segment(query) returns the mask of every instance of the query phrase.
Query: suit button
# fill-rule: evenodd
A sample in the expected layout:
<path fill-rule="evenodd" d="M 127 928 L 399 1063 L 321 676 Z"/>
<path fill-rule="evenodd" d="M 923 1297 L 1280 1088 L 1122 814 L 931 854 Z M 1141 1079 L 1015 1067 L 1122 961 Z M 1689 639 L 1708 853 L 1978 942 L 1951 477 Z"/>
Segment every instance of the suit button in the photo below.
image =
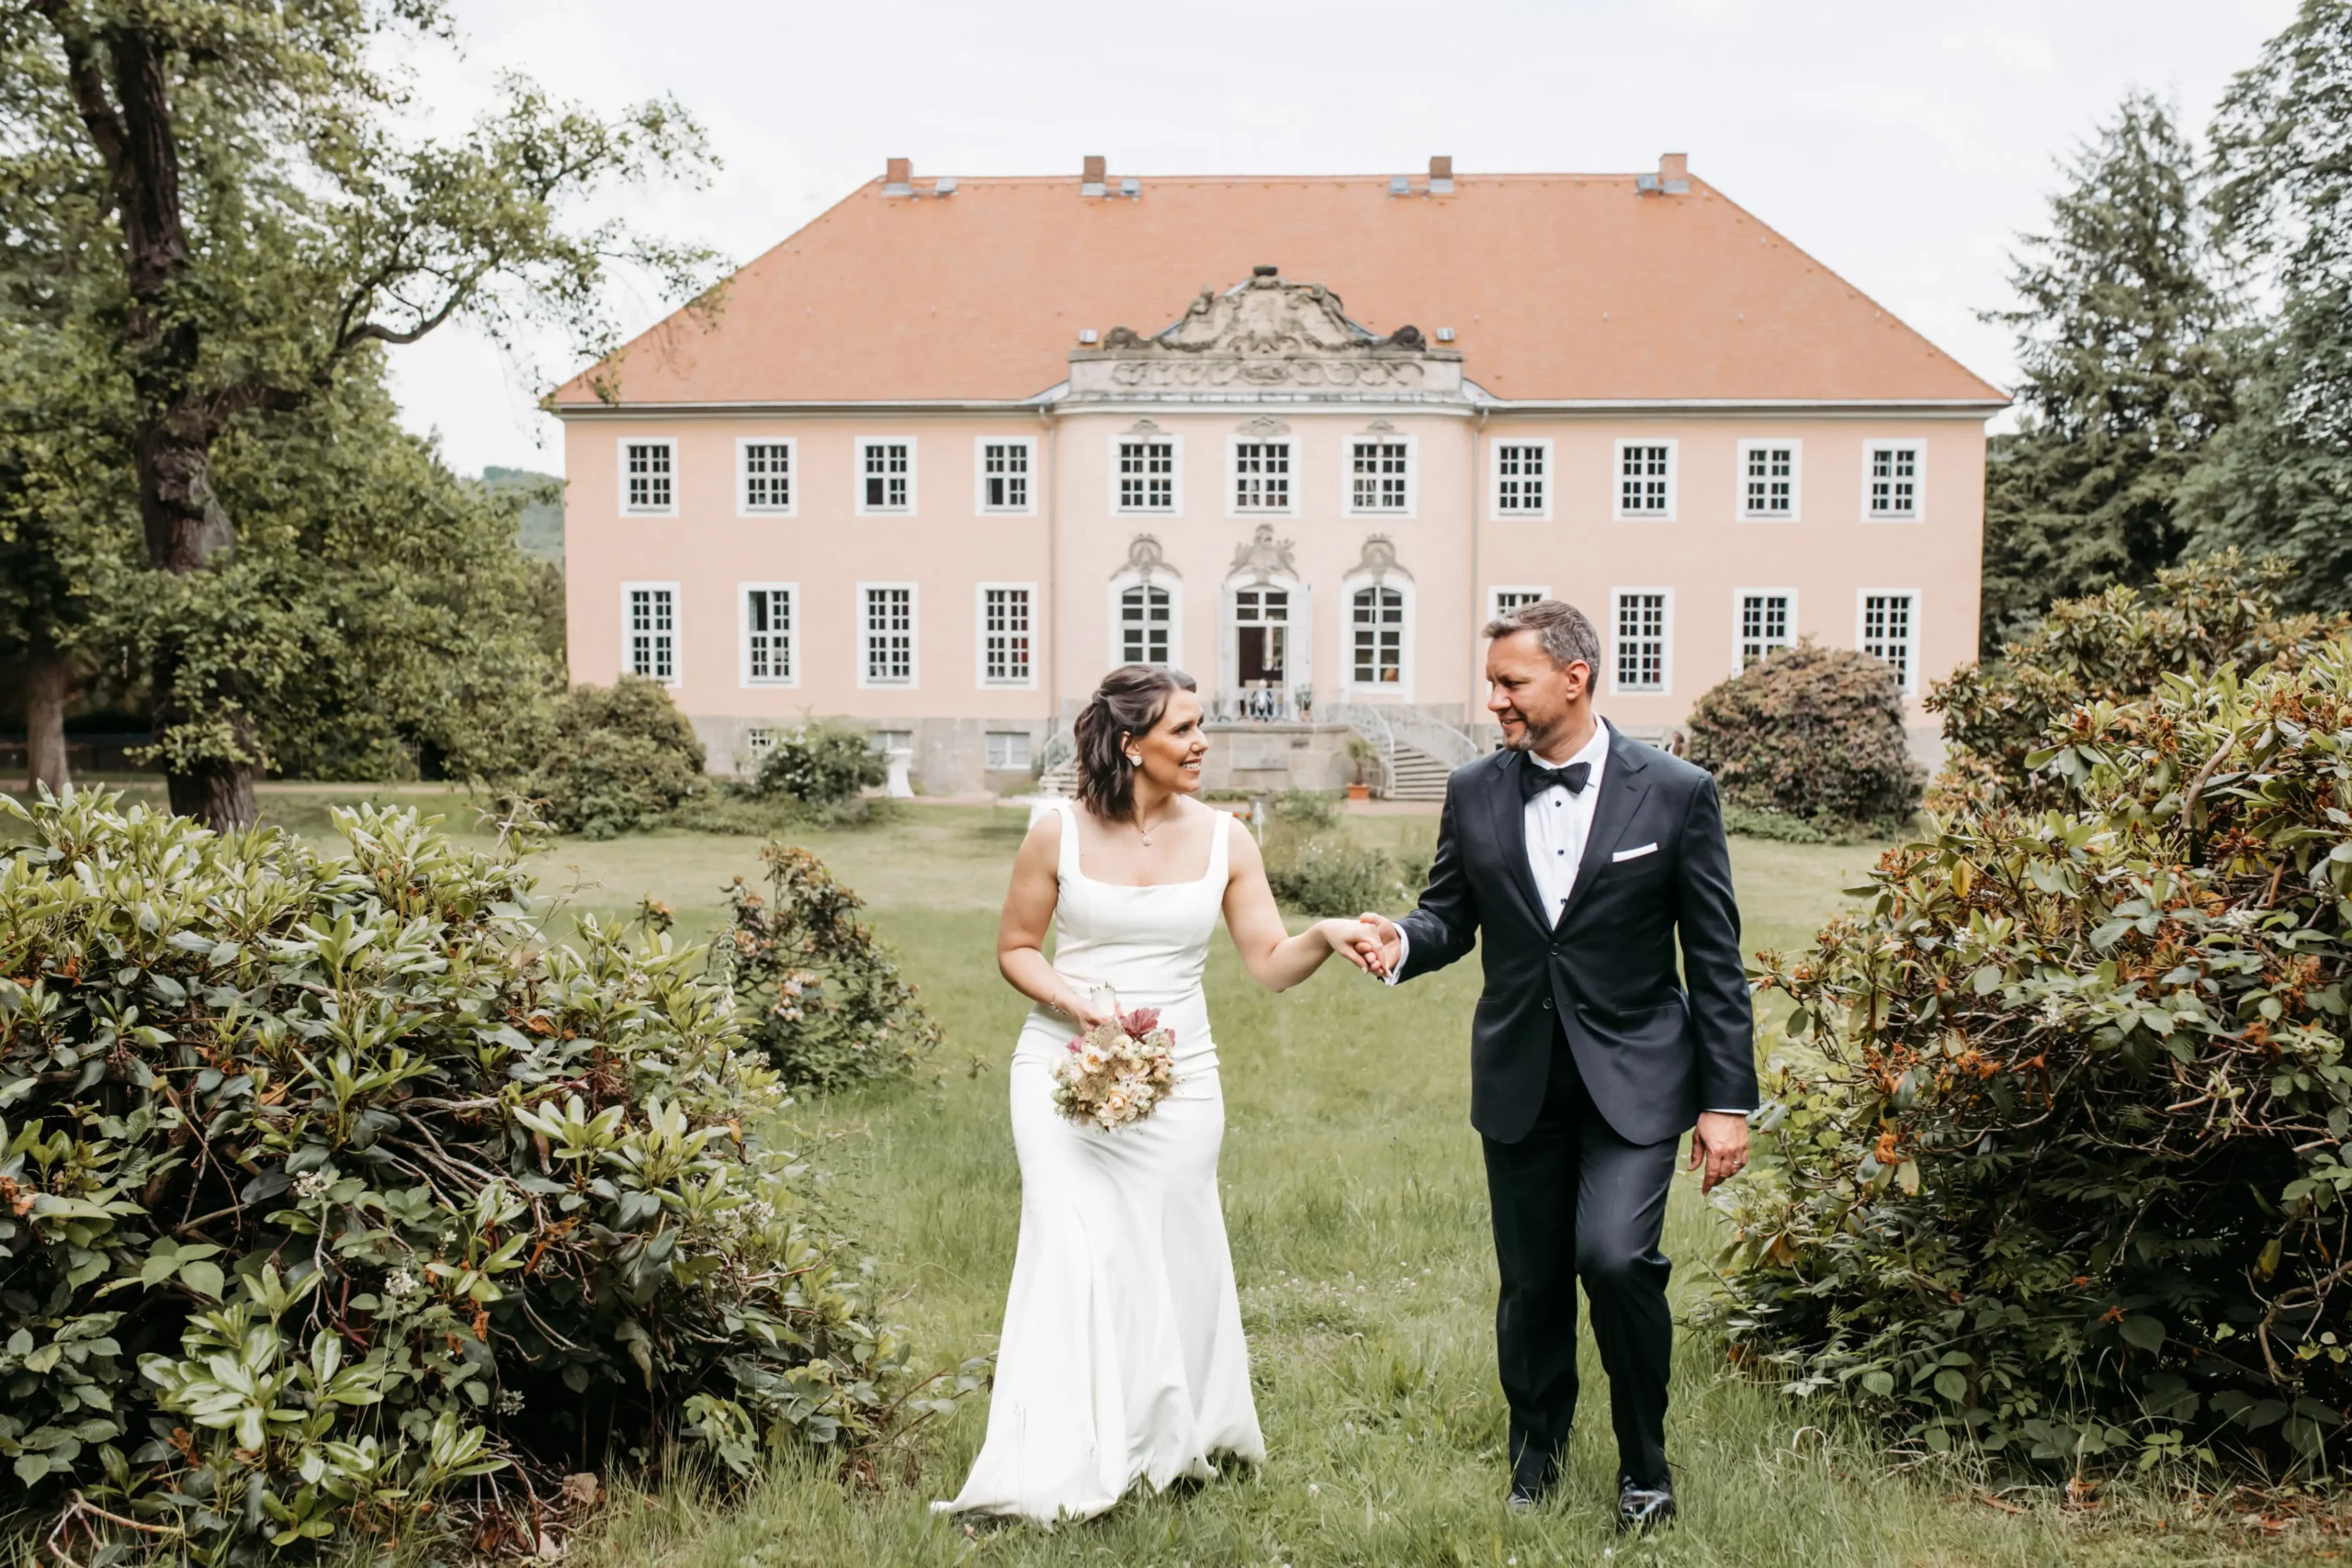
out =
<path fill-rule="evenodd" d="M 1547 997 L 1543 999 L 1542 1007 L 1547 1010 L 1553 1009 L 1554 1004 L 1553 998 Z"/>

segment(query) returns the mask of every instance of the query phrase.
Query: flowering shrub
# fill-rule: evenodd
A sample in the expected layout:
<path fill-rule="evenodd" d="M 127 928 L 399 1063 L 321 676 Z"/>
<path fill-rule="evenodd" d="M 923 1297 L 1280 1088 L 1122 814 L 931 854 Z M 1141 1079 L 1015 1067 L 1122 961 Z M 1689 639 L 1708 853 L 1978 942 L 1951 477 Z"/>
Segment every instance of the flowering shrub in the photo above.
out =
<path fill-rule="evenodd" d="M 1730 827 L 1755 825 L 1768 836 L 1814 841 L 1859 830 L 1896 829 L 1917 811 L 1925 774 L 1906 750 L 1903 697 L 1894 671 L 1884 661 L 1854 650 L 1824 648 L 1807 639 L 1759 660 L 1701 695 L 1689 715 L 1687 756 L 1715 777 Z M 1790 831 L 1775 831 L 1775 818 L 1790 818 Z"/>
<path fill-rule="evenodd" d="M 585 1469 L 679 1434 L 741 1470 L 766 1446 L 799 1440 L 854 1451 L 883 1438 L 910 1383 L 899 1336 L 871 1320 L 854 1263 L 804 1207 L 790 1156 L 763 1141 L 779 1087 L 743 1043 L 724 993 L 699 978 L 703 955 L 582 923 L 575 945 L 551 943 L 528 914 L 532 886 L 511 833 L 492 852 L 467 851 L 407 812 L 336 812 L 350 855 L 332 858 L 276 831 L 228 835 L 87 792 L 29 809 L 0 797 L 31 839 L 0 861 L 0 1455 L 21 1495 L 47 1504 L 72 1494 L 79 1528 L 107 1533 L 98 1508 L 209 1562 L 405 1531 L 438 1492 L 508 1462 Z"/>
<path fill-rule="evenodd" d="M 854 800 L 862 789 L 885 783 L 887 765 L 864 731 L 838 724 L 820 723 L 777 737 L 761 761 L 751 784 L 751 793 L 761 797 L 783 797 L 816 807 L 831 807 Z"/>
<path fill-rule="evenodd" d="M 882 942 L 854 918 L 863 901 L 835 879 L 819 858 L 806 849 L 772 842 L 762 853 L 770 874 L 767 894 L 758 893 L 740 875 L 730 888 L 731 923 L 713 945 L 712 969 L 731 986 L 741 1004 L 748 1038 L 788 1087 L 823 1092 L 914 1068 L 943 1039 Z"/>
<path fill-rule="evenodd" d="M 2007 646 L 2000 661 L 1964 667 L 1932 687 L 1924 705 L 1943 715 L 1948 757 L 1929 803 L 1940 811 L 1965 805 L 2007 803 L 2038 809 L 2072 807 L 2073 793 L 2064 780 L 2026 765 L 2052 726 L 2082 704 L 2131 702 L 2155 693 L 2165 675 L 2212 671 L 2230 664 L 2245 672 L 2283 657 L 2290 661 L 2352 627 L 2344 617 L 2279 616 L 2277 596 L 2290 569 L 2277 561 L 2248 568 L 2233 551 L 2163 571 L 2151 588 L 2115 587 L 2100 594 L 2053 604 L 2030 637 Z"/>
<path fill-rule="evenodd" d="M 1809 953 L 1767 959 L 1766 983 L 1793 998 L 1787 1053 L 1776 1063 L 1755 1178 L 1724 1190 L 1738 1225 L 1729 1292 L 1711 1309 L 1742 1353 L 1799 1392 L 1838 1391 L 1935 1450 L 1968 1441 L 2025 1459 L 2073 1463 L 2136 1448 L 2148 1461 L 2189 1449 L 2278 1463 L 2340 1450 L 2352 1393 L 2352 1064 L 2345 1060 L 2352 911 L 2352 641 L 2335 641 L 2254 673 L 2165 677 L 2155 694 L 2128 706 L 2098 702 L 2060 718 L 2022 762 L 2068 789 L 2071 810 L 1967 809 L 1928 839 L 1882 857 L 1866 913 L 1829 923 Z"/>

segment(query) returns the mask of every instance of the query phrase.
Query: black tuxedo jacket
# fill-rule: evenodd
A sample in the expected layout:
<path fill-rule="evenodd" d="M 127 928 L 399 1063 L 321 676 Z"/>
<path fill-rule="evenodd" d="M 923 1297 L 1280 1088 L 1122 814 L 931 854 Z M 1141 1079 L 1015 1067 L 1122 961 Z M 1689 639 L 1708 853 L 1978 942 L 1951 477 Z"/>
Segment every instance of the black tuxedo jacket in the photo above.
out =
<path fill-rule="evenodd" d="M 1483 1135 L 1509 1145 L 1526 1136 L 1544 1100 L 1556 1020 L 1595 1107 L 1618 1134 L 1634 1145 L 1662 1142 L 1691 1128 L 1701 1110 L 1752 1110 L 1758 1104 L 1750 998 L 1739 951 L 1739 928 L 1718 800 L 1711 774 L 1691 764 L 1611 730 L 1607 761 L 1574 889 L 1555 925 L 1544 919 L 1527 853 L 1520 770 L 1532 765 L 1518 752 L 1503 751 L 1460 768 L 1449 780 L 1438 846 L 1419 907 L 1400 922 L 1410 937 L 1400 981 L 1443 966 L 1464 955 L 1481 937 L 1486 986 L 1472 1025 L 1472 1122 Z"/>

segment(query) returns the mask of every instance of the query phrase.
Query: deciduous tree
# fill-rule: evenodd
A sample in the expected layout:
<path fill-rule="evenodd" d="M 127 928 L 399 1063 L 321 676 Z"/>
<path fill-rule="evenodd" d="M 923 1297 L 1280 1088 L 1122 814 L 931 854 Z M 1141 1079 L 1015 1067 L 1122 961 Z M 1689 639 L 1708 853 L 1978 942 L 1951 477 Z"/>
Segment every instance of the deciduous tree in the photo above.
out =
<path fill-rule="evenodd" d="M 107 350 L 130 395 L 130 459 L 150 570 L 143 634 L 159 746 L 175 808 L 221 825 L 250 821 L 266 746 L 257 705 L 285 649 L 259 578 L 219 570 L 235 558 L 240 527 L 215 471 L 215 449 L 242 424 L 303 412 L 382 346 L 408 344 L 460 317 L 501 333 L 528 321 L 562 326 L 584 355 L 602 355 L 617 335 L 602 299 L 616 261 L 650 271 L 673 297 L 695 294 L 707 256 L 639 236 L 625 221 L 580 222 L 568 216 L 583 197 L 663 173 L 695 174 L 707 161 L 698 128 L 668 101 L 649 102 L 610 118 L 555 104 L 521 78 L 505 78 L 497 107 L 456 138 L 402 138 L 410 84 L 384 62 L 410 42 L 450 35 L 441 0 L 16 0 L 0 5 L 0 139 L 65 177 L 96 176 L 120 276 Z"/>

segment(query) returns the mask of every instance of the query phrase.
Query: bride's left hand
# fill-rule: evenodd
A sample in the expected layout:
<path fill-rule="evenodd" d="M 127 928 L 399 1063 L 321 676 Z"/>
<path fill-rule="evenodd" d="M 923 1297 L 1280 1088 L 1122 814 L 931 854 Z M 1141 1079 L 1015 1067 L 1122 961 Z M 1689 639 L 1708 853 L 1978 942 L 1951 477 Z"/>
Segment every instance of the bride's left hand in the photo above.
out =
<path fill-rule="evenodd" d="M 1368 928 L 1359 920 L 1336 918 L 1319 921 L 1312 928 L 1334 952 L 1367 973 L 1377 973 L 1378 944 Z"/>

